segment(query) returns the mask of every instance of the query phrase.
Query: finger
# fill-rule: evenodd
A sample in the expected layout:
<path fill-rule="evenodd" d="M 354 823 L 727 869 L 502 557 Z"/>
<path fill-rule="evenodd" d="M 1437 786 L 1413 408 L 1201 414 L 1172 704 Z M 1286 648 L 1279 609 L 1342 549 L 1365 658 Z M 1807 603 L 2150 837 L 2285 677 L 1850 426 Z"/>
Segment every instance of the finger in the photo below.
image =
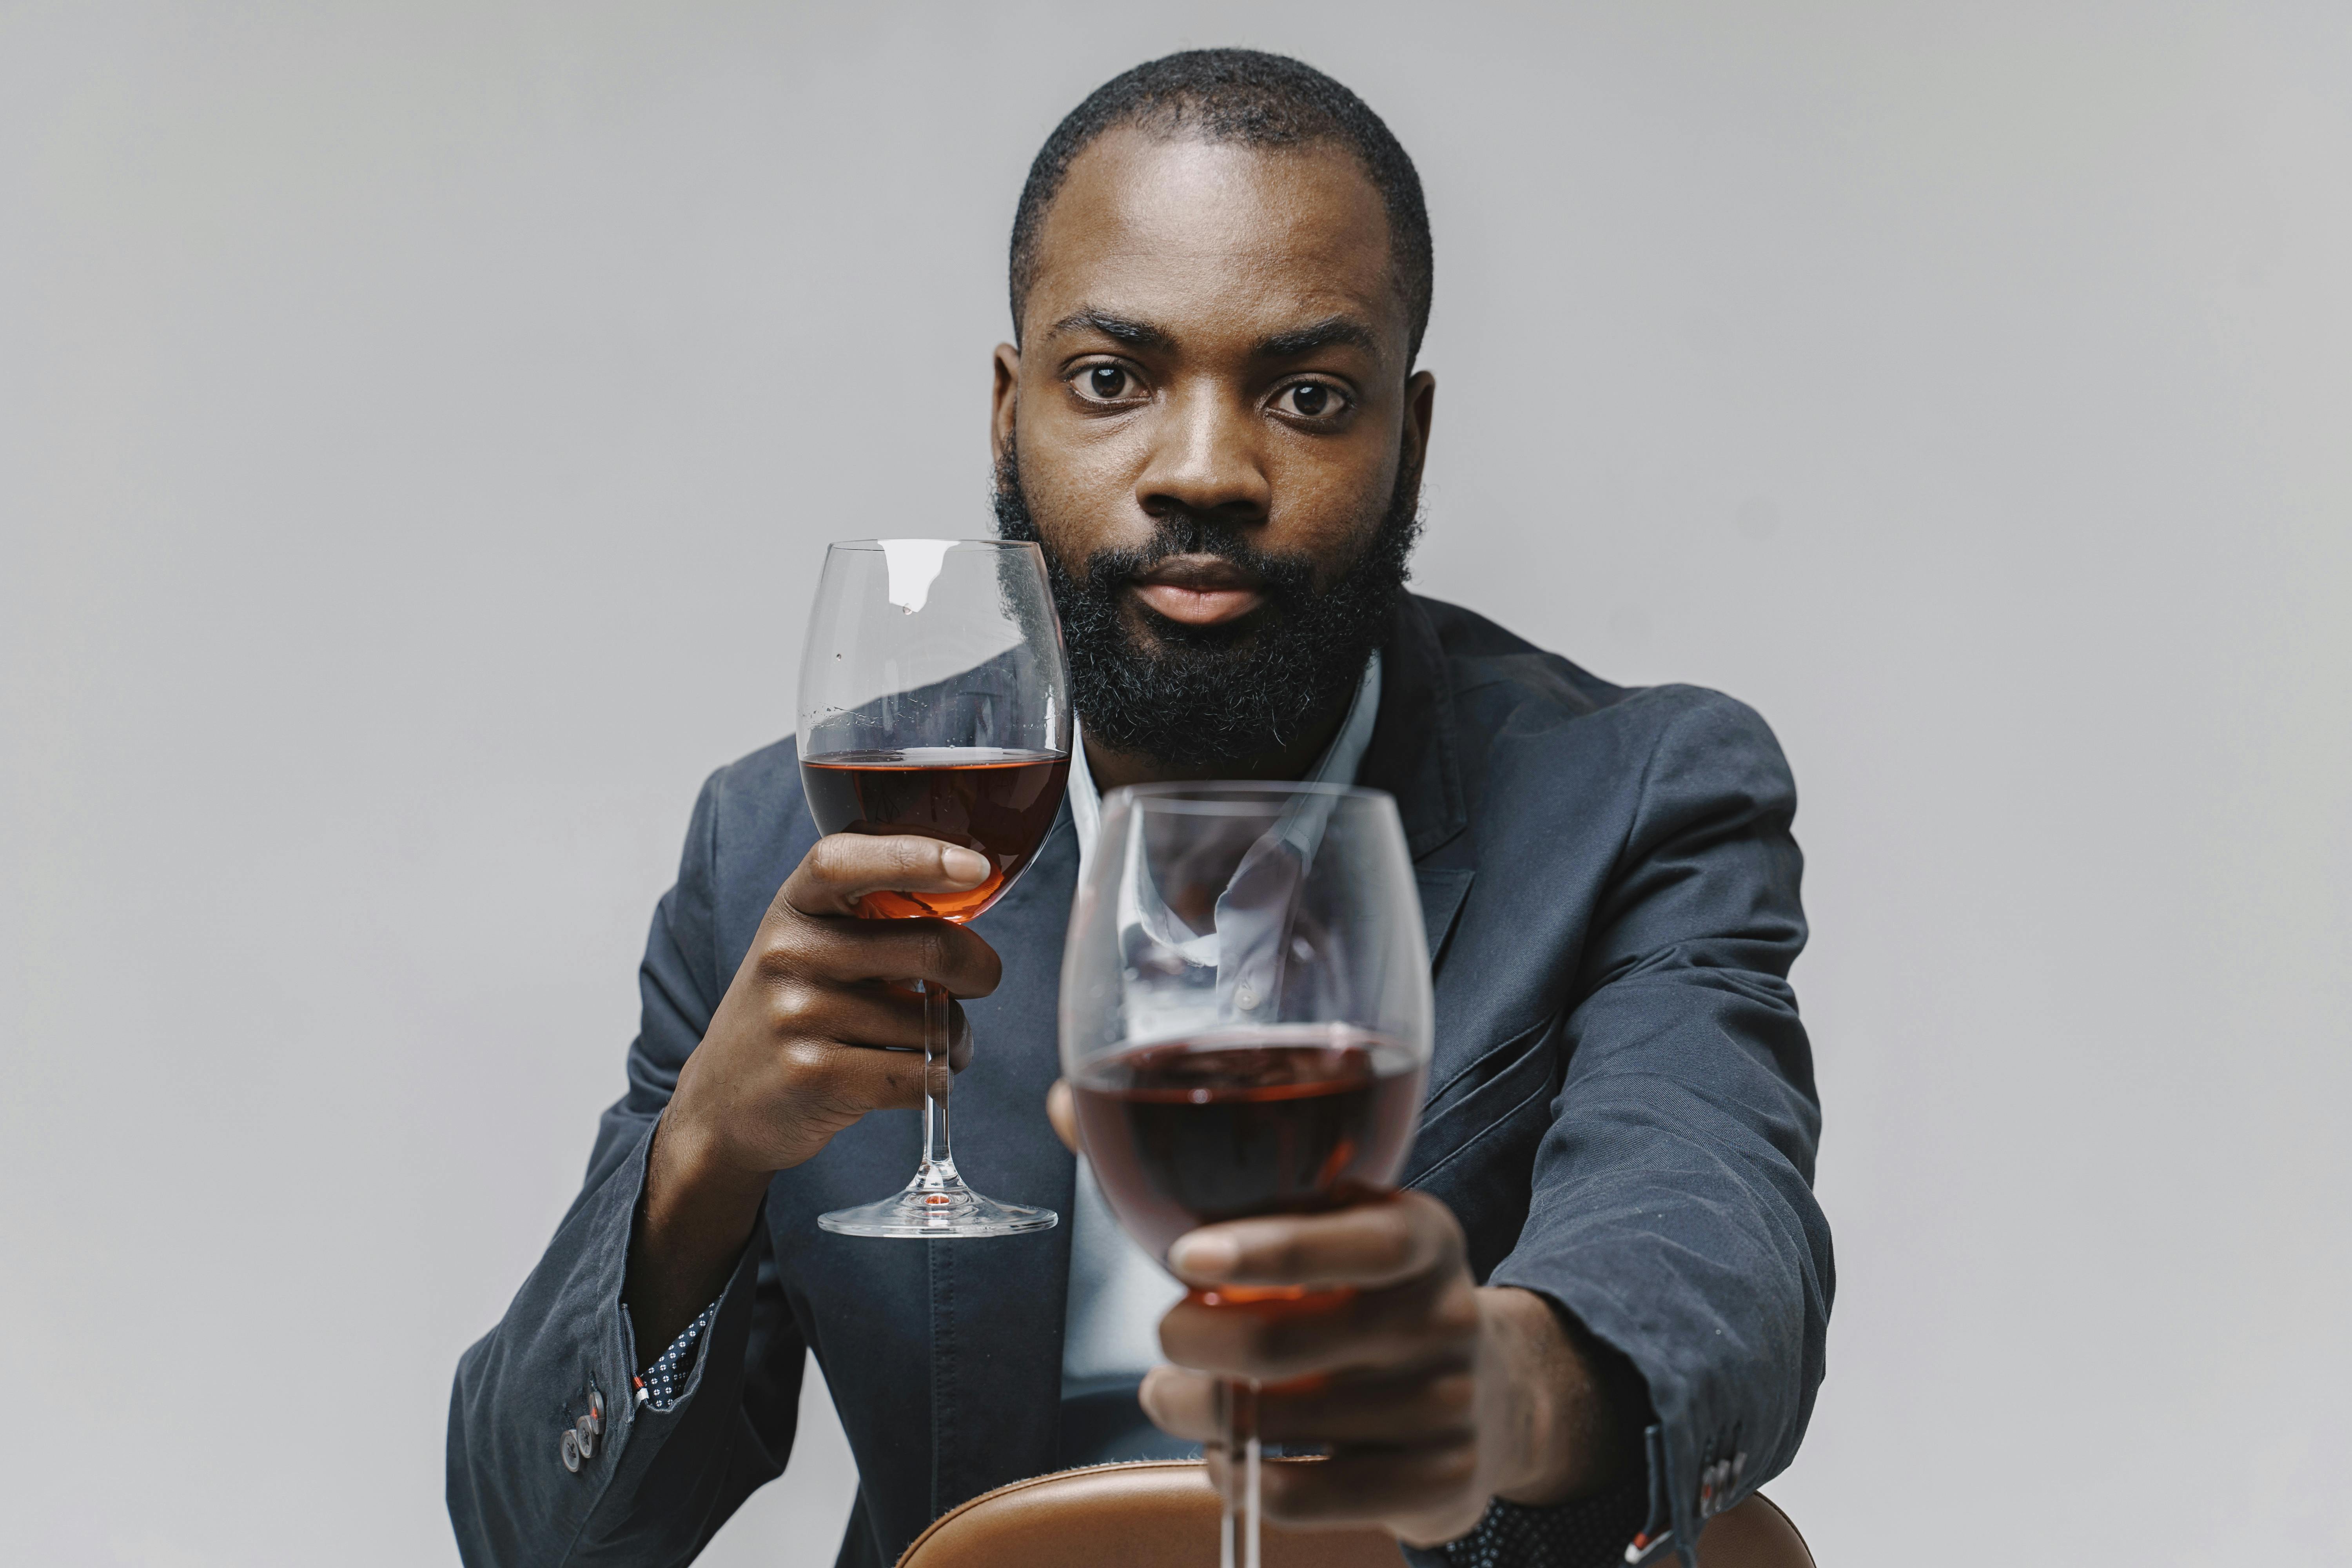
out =
<path fill-rule="evenodd" d="M 1483 1498 L 1470 1507 L 1469 1490 L 1475 1479 L 1477 1448 L 1469 1439 L 1449 1439 L 1406 1448 L 1343 1448 L 1319 1462 L 1265 1465 L 1262 1469 L 1262 1507 L 1267 1519 L 1296 1525 L 1332 1527 L 1352 1524 L 1380 1524 L 1411 1516 L 1466 1509 L 1465 1529 L 1475 1524 L 1484 1507 Z"/>
<path fill-rule="evenodd" d="M 818 838 L 781 889 L 777 900 L 801 914 L 818 917 L 854 915 L 858 900 L 871 892 L 887 891 L 965 891 L 985 881 L 992 869 L 985 857 L 973 850 L 919 835 L 873 835 L 840 833 Z"/>
<path fill-rule="evenodd" d="M 1292 1444 L 1342 1444 L 1405 1447 L 1469 1438 L 1475 1435 L 1475 1376 L 1465 1354 L 1406 1373 L 1376 1376 L 1303 1380 L 1295 1387 L 1262 1387 L 1258 1398 L 1258 1430 L 1264 1440 Z M 1147 1416 L 1171 1436 L 1205 1443 L 1220 1440 L 1218 1378 L 1182 1368 L 1163 1364 L 1148 1374 L 1138 1394 Z"/>
<path fill-rule="evenodd" d="M 1178 1365 L 1226 1377 L 1276 1381 L 1315 1374 L 1420 1366 L 1451 1354 L 1464 1354 L 1475 1341 L 1478 1321 L 1475 1290 L 1465 1272 L 1448 1270 L 1380 1291 L 1366 1291 L 1320 1311 L 1279 1315 L 1255 1311 L 1245 1305 L 1209 1305 L 1188 1300 L 1169 1310 L 1159 1326 L 1162 1352 Z"/>
<path fill-rule="evenodd" d="M 1217 1412 L 1216 1380 L 1203 1373 L 1163 1363 L 1148 1373 L 1139 1390 L 1139 1402 L 1149 1418 L 1164 1432 L 1183 1440 L 1208 1443 L 1223 1439 Z"/>
<path fill-rule="evenodd" d="M 1046 1111 L 1048 1119 L 1058 1137 L 1073 1153 L 1078 1149 L 1073 1093 L 1066 1080 L 1057 1079 L 1049 1089 L 1046 1100 Z"/>
<path fill-rule="evenodd" d="M 1205 1226 L 1179 1238 L 1170 1251 L 1170 1268 L 1189 1283 L 1381 1288 L 1459 1262 L 1465 1249 L 1460 1226 L 1444 1205 L 1425 1194 L 1401 1192 L 1323 1215 L 1266 1216 Z"/>
<path fill-rule="evenodd" d="M 868 984 L 824 987 L 814 997 L 798 986 L 780 986 L 772 995 L 776 1033 L 782 1037 L 821 1037 L 849 1046 L 920 1052 L 925 1046 L 922 996 L 892 985 Z M 950 999 L 950 1066 L 960 1073 L 969 1063 L 972 1050 L 971 1030 L 961 1005 Z"/>
<path fill-rule="evenodd" d="M 776 981 L 810 977 L 845 984 L 922 981 L 959 996 L 982 996 L 992 993 L 1002 978 L 1002 961 L 986 941 L 965 927 L 942 920 L 918 918 L 868 921 L 794 917 L 775 931 L 762 957 L 763 967 Z"/>
<path fill-rule="evenodd" d="M 1413 1447 L 1431 1443 L 1469 1440 L 1475 1436 L 1476 1381 L 1466 1352 L 1403 1373 L 1308 1380 L 1298 1388 L 1266 1387 L 1258 1395 L 1258 1427 L 1263 1439 L 1281 1443 Z"/>
<path fill-rule="evenodd" d="M 924 1043 L 922 995 L 873 982 L 818 985 L 798 981 L 779 983 L 767 993 L 772 1025 L 779 1037 L 824 1037 L 847 1044 L 877 1047 L 920 1050 Z"/>
<path fill-rule="evenodd" d="M 798 1114 L 822 1123 L 844 1125 L 874 1110 L 917 1109 L 923 1103 L 926 1061 L 919 1052 L 872 1048 L 829 1040 L 800 1039 L 779 1047 L 775 1063 L 784 1098 Z"/>

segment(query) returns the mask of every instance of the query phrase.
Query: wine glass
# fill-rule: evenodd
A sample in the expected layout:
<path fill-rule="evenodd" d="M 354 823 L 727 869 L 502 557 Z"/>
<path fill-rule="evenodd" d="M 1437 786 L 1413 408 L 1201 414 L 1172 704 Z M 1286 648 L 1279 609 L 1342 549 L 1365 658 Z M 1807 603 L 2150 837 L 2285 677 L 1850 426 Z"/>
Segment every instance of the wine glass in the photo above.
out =
<path fill-rule="evenodd" d="M 1094 857 L 1077 892 L 1066 942 L 1060 994 L 1060 1061 L 1073 1090 L 1080 1142 L 1111 1210 L 1129 1234 L 1165 1262 L 1171 1244 L 1194 1226 L 1251 1215 L 1329 1209 L 1390 1190 L 1413 1141 L 1433 1037 L 1429 966 L 1417 888 L 1394 800 L 1381 792 L 1323 784 L 1215 783 L 1124 787 L 1107 796 Z M 1228 1471 L 1220 1552 L 1224 1568 L 1257 1568 L 1260 1458 L 1254 1381 L 1222 1385 L 1221 1412 Z M 1188 1295 L 1210 1308 L 1284 1315 L 1329 1310 L 1352 1291 L 1222 1287 Z"/>
<path fill-rule="evenodd" d="M 928 836 L 981 852 L 992 868 L 981 886 L 958 893 L 873 892 L 860 901 L 863 918 L 936 918 L 961 923 L 979 916 L 1013 884 L 1053 826 L 1066 789 L 1072 724 L 1066 658 L 1039 547 L 1030 542 L 896 539 L 839 542 L 829 547 L 803 656 L 798 739 L 801 774 L 812 816 L 821 832 Z M 923 1156 L 912 1182 L 893 1197 L 819 1215 L 823 1229 L 852 1236 L 942 1239 L 1012 1235 L 1051 1228 L 1059 1217 L 1050 1210 L 997 1202 L 972 1190 L 957 1173 L 949 1135 L 950 998 L 944 989 L 908 981 L 922 996 L 926 1086 Z"/>

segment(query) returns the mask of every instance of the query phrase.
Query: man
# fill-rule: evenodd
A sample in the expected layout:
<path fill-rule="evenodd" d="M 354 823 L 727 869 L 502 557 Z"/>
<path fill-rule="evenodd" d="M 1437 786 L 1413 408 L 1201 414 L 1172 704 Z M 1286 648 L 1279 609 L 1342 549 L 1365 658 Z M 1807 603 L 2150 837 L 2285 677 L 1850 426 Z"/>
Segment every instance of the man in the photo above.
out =
<path fill-rule="evenodd" d="M 505 1318 L 460 1363 L 450 1426 L 449 1507 L 469 1563 L 683 1563 L 789 1456 L 804 1346 L 818 1355 L 861 1469 L 844 1564 L 887 1564 L 939 1512 L 1007 1480 L 1210 1436 L 1215 1378 L 1315 1379 L 1262 1403 L 1265 1435 L 1331 1456 L 1268 1478 L 1265 1511 L 1281 1523 L 1384 1525 L 1421 1563 L 1602 1563 L 1667 1542 L 1686 1554 L 1706 1518 L 1789 1463 L 1820 1378 L 1832 1280 L 1828 1230 L 1809 1190 L 1819 1112 L 1787 971 L 1803 942 L 1790 778 L 1762 721 L 1712 692 L 1615 688 L 1464 611 L 1402 594 L 1435 385 L 1414 363 L 1432 295 L 1429 233 L 1413 166 L 1378 118 L 1341 86 L 1290 59 L 1222 49 L 1171 56 L 1114 79 L 1070 115 L 1037 156 L 1015 220 L 1011 272 L 1015 342 L 996 350 L 992 414 L 1001 531 L 1043 544 L 1068 641 L 1082 741 L 1068 807 L 1022 883 L 971 928 L 850 917 L 863 891 L 973 886 L 981 858 L 921 837 L 816 837 L 786 741 L 714 774 L 697 805 L 677 882 L 656 912 L 627 1093 L 605 1116 L 583 1193 Z M 1055 1135 L 1055 993 L 1066 911 L 1100 790 L 1149 779 L 1347 777 L 1396 796 L 1425 903 L 1439 1026 L 1430 1093 L 1402 1196 L 1331 1214 L 1207 1226 L 1171 1254 L 1187 1281 L 1357 1286 L 1346 1310 L 1275 1322 L 1176 1305 L 1152 1328 L 1165 1279 L 1139 1267 Z M 905 1120 L 868 1114 L 918 1105 L 919 1015 L 882 980 L 939 982 L 959 997 L 957 1114 L 975 1186 L 1072 1217 L 1052 1233 L 920 1246 L 826 1236 L 814 1215 L 898 1185 L 909 1144 Z"/>

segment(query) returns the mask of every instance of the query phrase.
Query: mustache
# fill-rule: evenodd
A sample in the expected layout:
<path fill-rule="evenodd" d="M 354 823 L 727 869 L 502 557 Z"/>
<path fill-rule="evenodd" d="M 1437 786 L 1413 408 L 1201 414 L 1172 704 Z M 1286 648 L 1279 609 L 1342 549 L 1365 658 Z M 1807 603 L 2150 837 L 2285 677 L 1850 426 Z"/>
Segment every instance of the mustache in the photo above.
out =
<path fill-rule="evenodd" d="M 1294 609 L 1314 595 L 1315 563 L 1310 559 L 1265 552 L 1250 542 L 1233 523 L 1192 514 L 1174 514 L 1159 519 L 1151 537 L 1137 545 L 1100 549 L 1086 560 L 1083 574 L 1090 588 L 1108 594 L 1178 556 L 1210 556 L 1239 568 L 1256 579 L 1268 601 L 1279 610 Z"/>
<path fill-rule="evenodd" d="M 1291 619 L 1308 610 L 1316 596 L 1316 563 L 1311 558 L 1270 552 L 1252 544 L 1240 525 L 1212 515 L 1172 508 L 1156 516 L 1151 536 L 1130 546 L 1107 546 L 1077 561 L 1066 561 L 1037 528 L 1021 482 L 1017 443 L 1011 443 L 995 463 L 992 500 L 1003 536 L 1033 541 L 1044 549 L 1058 600 L 1068 598 L 1063 588 L 1082 592 L 1098 605 L 1110 605 L 1125 586 L 1178 555 L 1210 555 L 1254 575 L 1273 616 L 1251 616 L 1250 622 Z M 1187 627 L 1142 608 L 1160 639 L 1213 647 L 1229 644 L 1237 633 L 1230 626 Z"/>

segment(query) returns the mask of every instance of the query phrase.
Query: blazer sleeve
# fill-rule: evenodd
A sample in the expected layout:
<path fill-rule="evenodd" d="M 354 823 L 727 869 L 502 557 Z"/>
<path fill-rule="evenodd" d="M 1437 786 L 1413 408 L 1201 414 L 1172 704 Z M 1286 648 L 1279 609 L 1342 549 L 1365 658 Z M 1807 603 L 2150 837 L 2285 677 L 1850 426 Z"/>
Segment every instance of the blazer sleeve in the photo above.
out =
<path fill-rule="evenodd" d="M 1798 1449 L 1822 1376 L 1833 1279 L 1830 1230 L 1811 1188 L 1821 1122 L 1809 1044 L 1787 976 L 1807 934 L 1800 900 L 1801 856 L 1791 835 L 1795 787 L 1776 740 L 1755 712 L 1720 695 L 1680 688 L 1646 765 L 1635 814 L 1583 957 L 1565 1028 L 1570 1053 L 1534 1164 L 1531 1207 L 1517 1244 L 1489 1278 L 1546 1295 L 1640 1372 L 1659 1425 L 1648 1487 L 1670 1512 L 1674 1544 L 1689 1563 L 1703 1522 L 1786 1467 Z"/>
<path fill-rule="evenodd" d="M 769 1247 L 763 1210 L 673 1406 L 660 1413 L 635 1402 L 632 1382 L 641 1362 L 621 1293 L 651 1135 L 684 1062 L 705 1031 L 727 978 L 718 973 L 712 902 L 719 779 L 714 776 L 698 797 L 676 885 L 658 902 L 640 973 L 641 1030 L 627 1057 L 628 1092 L 604 1114 L 583 1187 L 499 1323 L 460 1358 L 452 1397 L 447 1447 L 446 1500 L 463 1561 L 471 1568 L 605 1563 L 687 1563 L 752 1489 L 782 1471 L 793 1439 L 805 1353 Z M 562 1438 L 601 1400 L 604 1427 L 573 1470 Z"/>

